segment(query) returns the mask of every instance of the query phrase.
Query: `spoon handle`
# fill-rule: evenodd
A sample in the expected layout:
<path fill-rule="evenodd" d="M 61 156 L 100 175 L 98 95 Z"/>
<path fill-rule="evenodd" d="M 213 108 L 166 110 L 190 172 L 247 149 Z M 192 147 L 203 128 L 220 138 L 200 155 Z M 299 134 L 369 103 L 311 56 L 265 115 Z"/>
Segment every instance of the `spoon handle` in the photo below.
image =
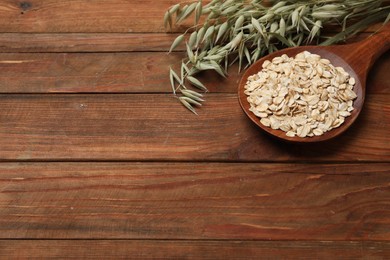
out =
<path fill-rule="evenodd" d="M 359 49 L 363 51 L 366 55 L 367 60 L 369 60 L 369 65 L 368 63 L 367 71 L 369 70 L 378 57 L 379 57 L 388 50 L 390 49 L 390 23 L 386 23 L 380 31 L 370 36 L 366 39 L 360 43 Z"/>
<path fill-rule="evenodd" d="M 334 49 L 334 51 L 342 55 L 347 63 L 354 69 L 357 74 L 363 78 L 366 78 L 368 72 L 378 57 L 379 57 L 388 50 L 390 49 L 390 22 L 385 25 L 377 32 L 371 35 L 366 39 L 360 42 L 351 44 L 344 45 L 340 45 L 339 48 Z"/>

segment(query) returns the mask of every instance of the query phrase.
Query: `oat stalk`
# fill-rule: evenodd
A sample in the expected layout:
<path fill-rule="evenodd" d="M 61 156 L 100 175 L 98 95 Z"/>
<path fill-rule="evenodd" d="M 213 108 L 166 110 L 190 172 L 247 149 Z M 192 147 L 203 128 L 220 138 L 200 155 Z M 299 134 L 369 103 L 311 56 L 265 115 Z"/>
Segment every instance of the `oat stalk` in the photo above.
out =
<path fill-rule="evenodd" d="M 172 29 L 177 25 L 188 19 L 193 19 L 194 25 L 176 38 L 173 42 L 169 52 L 173 51 L 184 43 L 187 57 L 183 58 L 179 73 L 170 68 L 170 81 L 173 92 L 184 106 L 196 114 L 195 107 L 199 107 L 203 101 L 201 92 L 208 92 L 207 87 L 196 78 L 196 74 L 208 70 L 214 71 L 223 77 L 228 77 L 228 69 L 233 63 L 238 63 L 239 71 L 246 68 L 263 56 L 283 48 L 311 44 L 329 45 L 343 41 L 372 24 L 380 21 L 387 22 L 389 18 L 390 7 L 389 1 L 375 0 L 311 0 L 307 1 L 293 0 L 280 1 L 242 0 L 213 0 L 206 4 L 200 0 L 173 5 L 167 10 L 164 16 L 164 24 L 167 29 Z M 324 37 L 322 33 L 325 27 L 330 27 L 341 32 L 331 37 Z M 195 87 L 197 91 L 191 90 L 190 86 Z"/>

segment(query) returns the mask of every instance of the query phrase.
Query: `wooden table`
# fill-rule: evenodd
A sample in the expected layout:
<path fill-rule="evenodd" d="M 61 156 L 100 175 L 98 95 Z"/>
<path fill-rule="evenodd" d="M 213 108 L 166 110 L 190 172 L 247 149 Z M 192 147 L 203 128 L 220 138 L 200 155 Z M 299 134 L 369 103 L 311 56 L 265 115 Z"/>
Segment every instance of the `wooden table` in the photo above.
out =
<path fill-rule="evenodd" d="M 212 93 L 205 95 L 207 101 L 197 117 L 184 109 L 172 95 L 168 77 L 169 66 L 179 64 L 184 54 L 180 51 L 168 56 L 166 52 L 177 34 L 165 34 L 162 24 L 164 10 L 178 1 L 170 0 L 149 1 L 101 0 L 40 0 L 20 1 L 6 0 L 0 3 L 0 258 L 55 257 L 93 258 L 106 257 L 119 258 L 244 259 L 264 257 L 270 259 L 300 258 L 315 259 L 390 259 L 390 53 L 385 54 L 375 65 L 370 74 L 367 100 L 362 114 L 352 128 L 341 137 L 329 142 L 302 146 L 279 142 L 264 134 L 249 121 L 240 108 L 236 92 L 240 76 L 233 67 L 227 80 L 208 72 L 202 77 Z"/>

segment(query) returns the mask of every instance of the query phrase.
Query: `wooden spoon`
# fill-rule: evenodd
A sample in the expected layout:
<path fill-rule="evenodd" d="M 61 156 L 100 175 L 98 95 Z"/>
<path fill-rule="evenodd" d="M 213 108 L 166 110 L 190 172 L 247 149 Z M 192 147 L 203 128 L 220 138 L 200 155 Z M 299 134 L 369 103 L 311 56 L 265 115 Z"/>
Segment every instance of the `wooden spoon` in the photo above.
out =
<path fill-rule="evenodd" d="M 241 107 L 250 119 L 263 130 L 272 135 L 287 141 L 304 143 L 324 141 L 336 137 L 348 129 L 358 116 L 362 108 L 364 102 L 366 85 L 366 80 L 368 72 L 378 57 L 390 48 L 390 23 L 388 23 L 381 31 L 370 36 L 366 39 L 360 42 L 346 45 L 322 46 L 303 46 L 284 49 L 273 53 L 259 60 L 248 68 L 243 75 L 239 84 L 238 94 Z M 340 126 L 327 132 L 320 136 L 308 137 L 289 137 L 281 130 L 274 130 L 261 124 L 259 118 L 249 111 L 250 105 L 247 100 L 247 96 L 244 92 L 248 77 L 259 72 L 262 68 L 263 61 L 271 60 L 275 57 L 285 54 L 292 57 L 305 50 L 319 55 L 323 58 L 329 59 L 333 65 L 343 67 L 345 71 L 355 78 L 356 82 L 354 88 L 357 97 L 354 101 L 353 105 L 354 109 L 349 117 L 346 118 L 344 123 Z"/>

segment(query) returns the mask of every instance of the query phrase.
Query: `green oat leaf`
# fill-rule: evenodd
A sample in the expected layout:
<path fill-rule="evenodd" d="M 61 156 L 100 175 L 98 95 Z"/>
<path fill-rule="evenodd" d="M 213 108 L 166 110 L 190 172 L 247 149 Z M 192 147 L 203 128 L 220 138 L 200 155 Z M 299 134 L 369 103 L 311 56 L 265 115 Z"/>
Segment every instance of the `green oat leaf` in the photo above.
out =
<path fill-rule="evenodd" d="M 186 48 L 188 59 L 189 59 L 191 63 L 195 63 L 196 62 L 196 58 L 189 45 L 187 44 L 186 43 Z"/>
<path fill-rule="evenodd" d="M 205 101 L 201 98 L 202 96 L 203 95 L 199 96 L 198 94 L 201 94 L 194 91 L 186 89 L 182 89 L 180 90 L 183 95 L 187 97 L 192 99 L 193 100 L 200 102 L 204 102 Z M 195 93 L 197 94 L 194 94 Z"/>
<path fill-rule="evenodd" d="M 202 90 L 207 91 L 209 90 L 199 81 L 199 80 L 192 76 L 187 76 L 187 80 L 194 86 Z"/>
<path fill-rule="evenodd" d="M 230 50 L 232 50 L 239 46 L 240 43 L 243 37 L 243 32 L 239 32 L 241 33 L 238 33 L 235 37 L 230 43 L 231 43 Z"/>
<path fill-rule="evenodd" d="M 177 23 L 180 23 L 181 22 L 189 16 L 195 9 L 197 5 L 197 3 L 193 3 L 191 4 L 186 8 L 184 9 L 183 7 L 183 11 L 178 15 Z"/>
<path fill-rule="evenodd" d="M 244 15 L 240 15 L 238 19 L 236 20 L 234 28 L 235 31 L 239 30 L 243 25 L 245 19 Z"/>
<path fill-rule="evenodd" d="M 200 93 L 189 89 L 186 89 L 185 91 L 192 94 L 192 95 L 196 96 L 200 98 L 203 97 L 203 94 Z"/>
<path fill-rule="evenodd" d="M 199 24 L 198 23 L 202 14 L 202 1 L 200 0 L 199 1 L 196 5 L 195 12 L 196 13 L 195 16 L 195 24 Z"/>
<path fill-rule="evenodd" d="M 195 114 L 198 115 L 193 106 L 184 99 L 184 97 L 179 97 L 179 101 L 189 110 Z"/>
<path fill-rule="evenodd" d="M 256 19 L 252 17 L 251 20 L 251 22 L 254 27 L 258 32 L 262 34 L 263 32 L 259 21 Z"/>
<path fill-rule="evenodd" d="M 179 83 L 180 84 L 184 83 L 182 82 L 184 81 L 180 78 L 178 76 L 175 71 L 171 68 L 170 69 L 170 73 L 169 75 L 170 79 L 170 83 L 174 94 L 176 94 L 175 81 Z"/>
<path fill-rule="evenodd" d="M 218 31 L 217 38 L 216 36 L 215 42 L 219 42 L 217 41 L 224 35 L 228 28 L 228 23 L 227 21 L 223 23 L 220 27 Z"/>
<path fill-rule="evenodd" d="M 190 70 L 184 62 L 182 62 L 181 67 L 181 76 L 182 82 L 186 74 L 188 75 L 190 74 Z"/>
<path fill-rule="evenodd" d="M 245 45 L 244 48 L 244 53 L 247 60 L 249 66 L 251 63 L 251 56 L 249 51 L 247 47 Z"/>
<path fill-rule="evenodd" d="M 201 106 L 203 105 L 199 102 L 187 96 L 183 96 L 182 98 L 181 96 L 181 99 L 186 101 L 192 105 Z"/>
<path fill-rule="evenodd" d="M 193 31 L 195 32 L 192 32 L 189 39 L 188 44 L 191 47 L 189 48 L 194 48 L 196 45 L 197 31 Z"/>
<path fill-rule="evenodd" d="M 228 14 L 233 12 L 237 10 L 238 7 L 234 5 L 232 6 L 231 6 L 227 8 L 221 12 L 221 15 L 225 16 L 228 15 Z"/>
<path fill-rule="evenodd" d="M 170 12 L 171 11 L 167 11 L 164 15 L 164 27 L 166 28 L 170 27 L 168 28 L 172 28 L 172 18 Z"/>
<path fill-rule="evenodd" d="M 182 34 L 177 37 L 176 38 L 173 42 L 170 48 L 169 53 L 173 51 L 184 39 L 184 34 Z"/>
<path fill-rule="evenodd" d="M 202 42 L 206 41 L 204 40 L 210 40 L 211 42 L 211 38 L 214 32 L 215 28 L 215 26 L 213 25 L 209 27 L 206 31 L 203 37 Z"/>
<path fill-rule="evenodd" d="M 171 14 L 176 13 L 177 15 L 180 10 L 180 4 L 176 4 L 172 6 L 169 10 L 169 11 Z"/>
<path fill-rule="evenodd" d="M 203 27 L 199 29 L 197 33 L 197 36 L 195 46 L 198 47 L 199 47 L 204 36 L 205 30 L 206 32 L 206 27 Z"/>

